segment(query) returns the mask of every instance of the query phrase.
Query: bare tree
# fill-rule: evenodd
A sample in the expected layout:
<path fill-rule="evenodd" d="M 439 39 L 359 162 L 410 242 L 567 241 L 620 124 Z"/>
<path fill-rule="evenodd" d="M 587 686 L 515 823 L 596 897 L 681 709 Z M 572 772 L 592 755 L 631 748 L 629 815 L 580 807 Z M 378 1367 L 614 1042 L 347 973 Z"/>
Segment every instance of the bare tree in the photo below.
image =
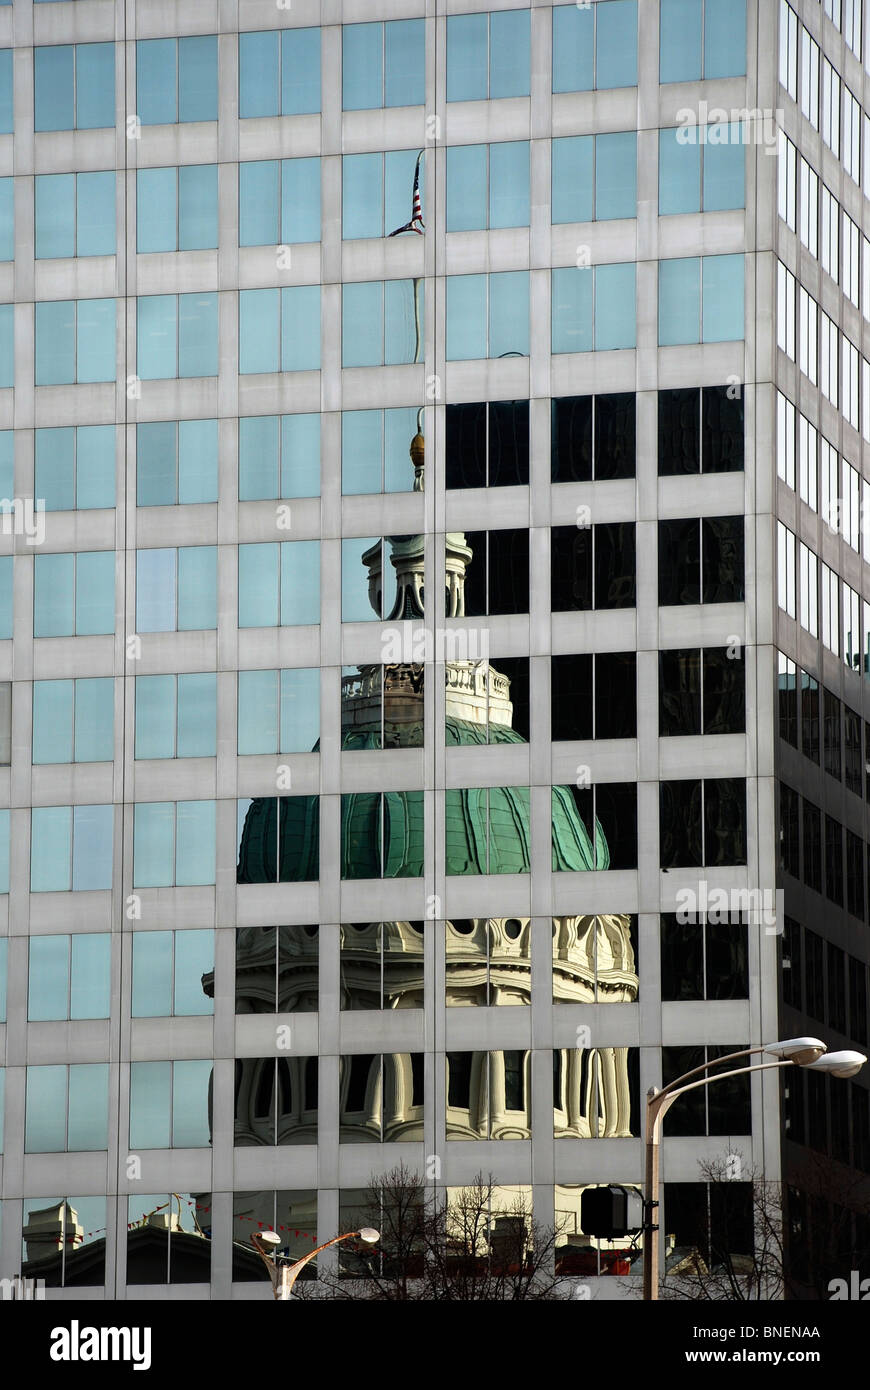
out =
<path fill-rule="evenodd" d="M 751 1183 L 751 1233 L 746 1232 L 746 1220 L 740 1220 L 726 1194 L 735 1190 L 733 1171 L 727 1158 L 699 1162 L 701 1182 L 709 1185 L 710 1199 L 716 1206 L 715 1220 L 710 1223 L 707 1238 L 672 1263 L 661 1286 L 661 1297 L 665 1299 L 700 1301 L 738 1301 L 781 1300 L 784 1296 L 784 1234 L 781 1186 L 761 1178 L 755 1171 L 742 1176 L 742 1181 Z"/>
<path fill-rule="evenodd" d="M 832 1281 L 858 1270 L 870 1275 L 870 1179 L 821 1154 L 809 1151 L 801 1165 L 790 1172 L 788 1186 L 768 1180 L 755 1171 L 742 1175 L 742 1181 L 751 1183 L 751 1239 L 747 1239 L 747 1222 L 727 1196 L 736 1189 L 732 1169 L 727 1158 L 699 1163 L 701 1182 L 708 1185 L 711 1214 L 708 1236 L 671 1263 L 661 1287 L 661 1298 L 692 1301 L 823 1300 L 830 1298 Z"/>
<path fill-rule="evenodd" d="M 559 1298 L 554 1271 L 555 1236 L 532 1219 L 530 1202 L 520 1193 L 503 1190 L 480 1174 L 470 1184 L 447 1195 L 426 1188 L 421 1178 L 402 1164 L 380 1177 L 373 1178 L 356 1213 L 360 1225 L 372 1225 L 381 1232 L 381 1239 L 374 1249 L 343 1247 L 337 1272 L 321 1271 L 317 1283 L 300 1288 L 300 1296 L 369 1301 L 536 1301 Z"/>

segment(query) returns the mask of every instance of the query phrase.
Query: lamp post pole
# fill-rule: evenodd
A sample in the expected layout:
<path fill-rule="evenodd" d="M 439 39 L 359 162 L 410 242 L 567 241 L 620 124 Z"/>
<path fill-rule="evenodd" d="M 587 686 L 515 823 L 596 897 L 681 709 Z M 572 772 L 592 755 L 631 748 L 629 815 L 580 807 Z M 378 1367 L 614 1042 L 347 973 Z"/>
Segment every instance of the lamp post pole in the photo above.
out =
<path fill-rule="evenodd" d="M 342 1234 L 323 1243 L 292 1264 L 278 1265 L 276 1258 L 277 1247 L 281 1240 L 275 1232 L 254 1232 L 251 1236 L 251 1242 L 257 1252 L 266 1263 L 274 1297 L 278 1301 L 286 1301 L 292 1299 L 292 1288 L 302 1268 L 322 1251 L 331 1246 L 346 1240 L 359 1238 L 367 1244 L 375 1244 L 379 1238 L 379 1232 L 371 1228 L 364 1227 L 357 1231 Z M 272 1254 L 263 1248 L 264 1244 L 272 1247 Z"/>
<path fill-rule="evenodd" d="M 645 1171 L 643 1297 L 644 1301 L 657 1301 L 659 1292 L 660 1225 L 655 1219 L 659 1208 L 660 1152 L 661 1131 L 665 1114 L 676 1099 L 690 1090 L 706 1087 L 721 1079 L 795 1065 L 845 1078 L 855 1075 L 868 1059 L 858 1052 L 826 1053 L 825 1044 L 816 1039 L 802 1038 L 760 1047 L 744 1049 L 703 1064 L 671 1082 L 663 1088 L 650 1087 L 647 1097 L 645 1131 Z M 693 1079 L 713 1067 L 735 1059 L 769 1052 L 780 1060 L 738 1067 Z"/>

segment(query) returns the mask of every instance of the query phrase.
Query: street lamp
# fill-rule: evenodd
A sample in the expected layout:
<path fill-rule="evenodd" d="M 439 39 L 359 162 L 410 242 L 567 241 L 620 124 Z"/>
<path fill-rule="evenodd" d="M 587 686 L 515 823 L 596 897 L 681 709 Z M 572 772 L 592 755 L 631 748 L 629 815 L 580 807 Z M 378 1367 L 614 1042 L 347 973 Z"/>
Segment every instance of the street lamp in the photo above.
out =
<path fill-rule="evenodd" d="M 252 1232 L 251 1242 L 266 1264 L 275 1299 L 283 1302 L 292 1298 L 292 1288 L 303 1266 L 328 1247 L 350 1239 L 359 1239 L 372 1246 L 380 1239 L 379 1232 L 372 1228 L 364 1227 L 359 1230 L 337 1236 L 323 1243 L 294 1263 L 277 1265 L 277 1251 L 282 1239 L 275 1231 Z"/>
<path fill-rule="evenodd" d="M 705 1063 L 677 1078 L 661 1089 L 651 1087 L 647 1096 L 645 1136 L 646 1154 L 645 1212 L 644 1221 L 643 1299 L 658 1300 L 659 1224 L 651 1219 L 658 1207 L 660 1139 L 664 1116 L 676 1098 L 691 1090 L 708 1086 L 719 1079 L 796 1065 L 811 1071 L 826 1073 L 841 1079 L 847 1079 L 857 1074 L 868 1058 L 854 1050 L 827 1054 L 826 1045 L 818 1039 L 807 1037 L 786 1040 L 758 1047 L 743 1049 Z M 717 1072 L 713 1076 L 701 1075 L 711 1068 L 740 1058 L 766 1053 L 779 1059 Z"/>

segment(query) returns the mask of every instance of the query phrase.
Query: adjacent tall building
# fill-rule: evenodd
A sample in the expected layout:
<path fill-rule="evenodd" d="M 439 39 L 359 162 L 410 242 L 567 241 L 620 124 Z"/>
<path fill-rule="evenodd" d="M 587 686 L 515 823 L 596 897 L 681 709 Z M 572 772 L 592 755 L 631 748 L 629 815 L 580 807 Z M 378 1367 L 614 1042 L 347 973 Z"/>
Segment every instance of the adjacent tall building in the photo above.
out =
<path fill-rule="evenodd" d="M 866 606 L 870 425 L 870 41 L 859 0 L 601 0 L 479 8 L 470 0 L 176 0 L 18 0 L 0 5 L 0 598 L 0 1109 L 0 1277 L 43 1277 L 53 1297 L 269 1298 L 250 1232 L 273 1225 L 296 1256 L 360 1221 L 368 1181 L 403 1164 L 442 1195 L 491 1174 L 490 1258 L 520 1205 L 557 1234 L 556 1272 L 601 1300 L 629 1296 L 639 1277 L 640 1239 L 598 1240 L 584 1230 L 584 1190 L 642 1183 L 643 1099 L 648 1088 L 726 1052 L 805 1031 L 852 1048 L 867 1044 L 870 610 Z M 662 1221 L 666 1268 L 714 1268 L 726 1253 L 752 1259 L 752 1176 L 785 1186 L 793 1274 L 809 1291 L 830 1246 L 847 1271 L 867 1248 L 868 1084 L 766 1072 L 679 1103 L 666 1124 Z"/>

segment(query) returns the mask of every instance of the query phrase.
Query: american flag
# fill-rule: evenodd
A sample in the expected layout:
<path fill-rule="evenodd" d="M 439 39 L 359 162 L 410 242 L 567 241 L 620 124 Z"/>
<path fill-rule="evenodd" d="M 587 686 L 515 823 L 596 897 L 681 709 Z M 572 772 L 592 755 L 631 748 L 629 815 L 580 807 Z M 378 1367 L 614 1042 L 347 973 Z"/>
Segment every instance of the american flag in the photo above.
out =
<path fill-rule="evenodd" d="M 422 149 L 416 159 L 412 193 L 412 217 L 410 221 L 391 232 L 388 237 L 393 237 L 406 232 L 413 232 L 423 235 L 425 225 L 422 219 L 422 209 L 419 186 L 420 178 L 420 167 L 423 156 Z"/>

